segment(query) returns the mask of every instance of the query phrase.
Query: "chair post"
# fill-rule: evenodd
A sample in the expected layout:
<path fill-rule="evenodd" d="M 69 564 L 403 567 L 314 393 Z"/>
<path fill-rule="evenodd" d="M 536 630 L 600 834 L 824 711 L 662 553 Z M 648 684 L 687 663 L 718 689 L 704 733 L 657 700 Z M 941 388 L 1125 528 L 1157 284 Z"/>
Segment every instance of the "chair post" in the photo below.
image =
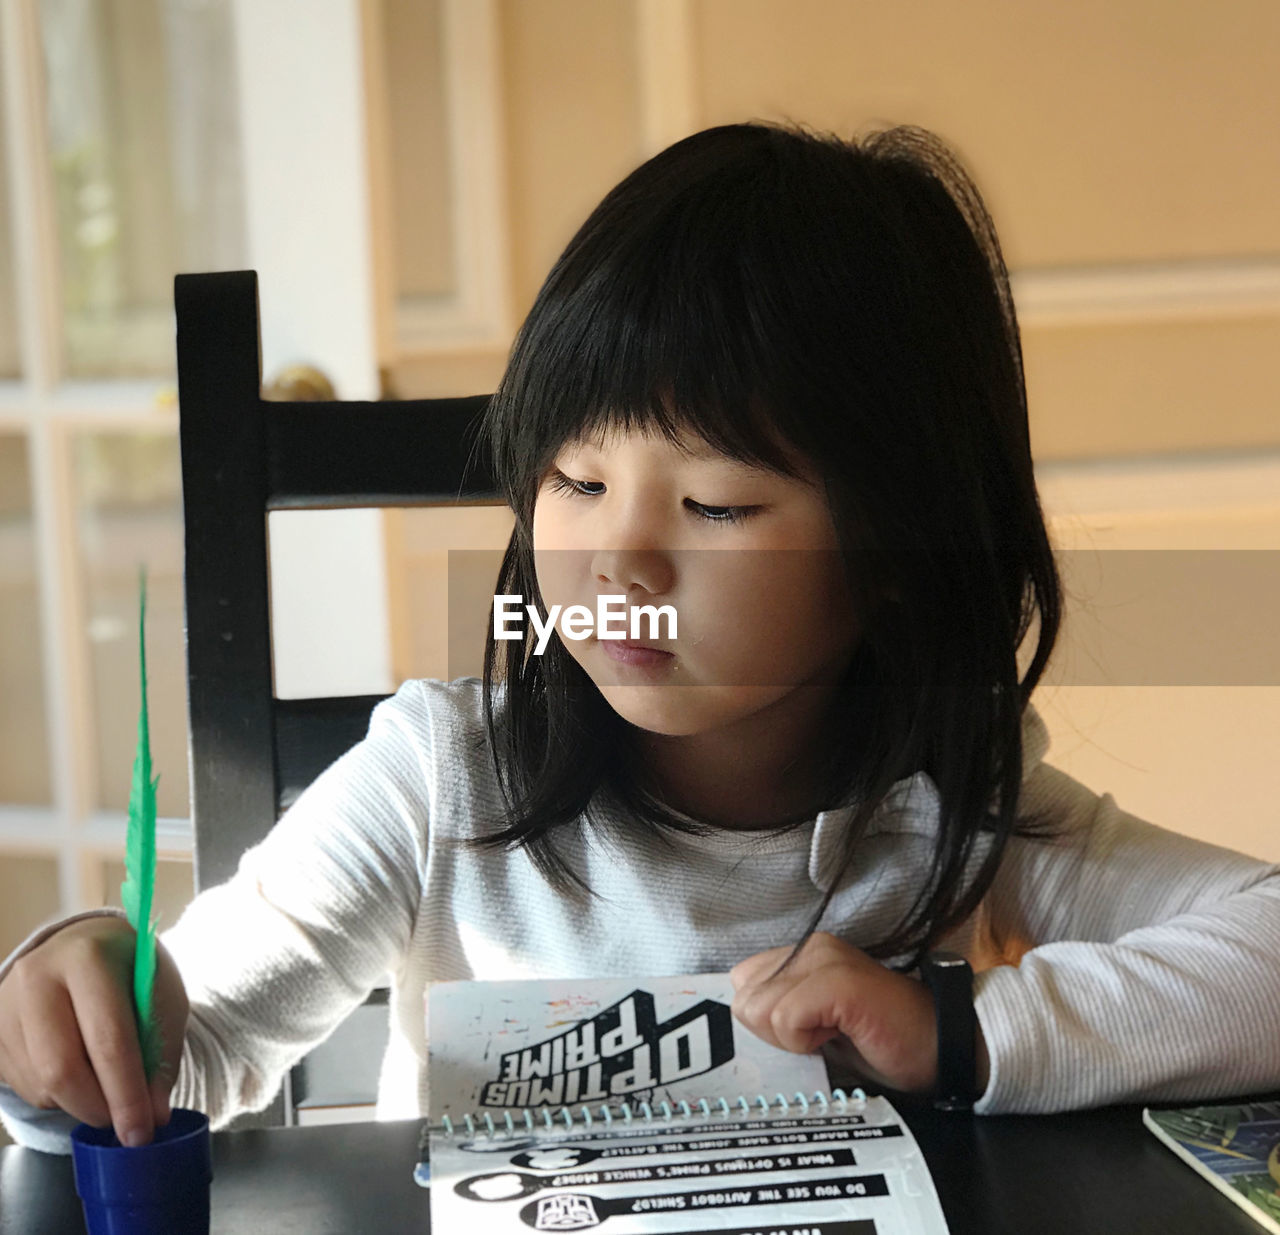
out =
<path fill-rule="evenodd" d="M 175 296 L 185 539 L 185 612 L 188 673 L 189 763 L 194 844 L 194 875 L 197 892 L 227 880 L 234 872 L 243 851 L 263 836 L 276 820 L 266 509 L 267 473 L 256 272 L 177 274 Z"/>

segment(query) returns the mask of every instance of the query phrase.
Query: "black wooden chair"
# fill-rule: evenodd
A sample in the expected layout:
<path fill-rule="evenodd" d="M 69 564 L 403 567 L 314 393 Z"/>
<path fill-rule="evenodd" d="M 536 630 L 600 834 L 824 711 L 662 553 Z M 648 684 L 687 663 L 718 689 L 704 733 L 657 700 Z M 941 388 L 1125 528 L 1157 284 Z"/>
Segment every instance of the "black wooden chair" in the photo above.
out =
<path fill-rule="evenodd" d="M 268 592 L 268 511 L 286 509 L 499 502 L 497 489 L 477 430 L 489 396 L 411 401 L 286 403 L 262 400 L 257 275 L 254 271 L 176 275 L 177 356 L 185 533 L 185 597 L 194 871 L 197 892 L 231 877 L 244 850 L 261 839 L 314 776 L 365 735 L 371 710 L 383 696 L 282 700 L 274 698 Z M 291 1072 L 272 1105 L 260 1114 L 242 1116 L 233 1126 L 273 1126 L 297 1122 L 297 1106 L 372 1101 L 388 1026 L 386 990 L 379 990 Z"/>

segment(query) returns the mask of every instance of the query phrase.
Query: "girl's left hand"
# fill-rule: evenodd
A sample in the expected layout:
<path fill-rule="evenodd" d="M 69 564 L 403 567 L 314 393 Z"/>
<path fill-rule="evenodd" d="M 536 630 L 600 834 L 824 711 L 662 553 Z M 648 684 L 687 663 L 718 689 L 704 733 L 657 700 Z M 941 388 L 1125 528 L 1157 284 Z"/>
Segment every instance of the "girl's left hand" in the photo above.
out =
<path fill-rule="evenodd" d="M 875 1085 L 905 1092 L 931 1092 L 937 1080 L 937 1036 L 933 998 L 923 983 L 890 970 L 856 948 L 828 933 L 816 931 L 806 942 L 791 967 L 773 979 L 769 976 L 792 950 L 781 946 L 749 957 L 729 971 L 736 991 L 731 1011 L 750 1030 L 773 1045 L 799 1053 L 811 1053 L 829 1044 L 835 1061 L 852 1068 Z M 979 1093 L 987 1087 L 987 1053 L 979 1025 L 977 1047 Z"/>

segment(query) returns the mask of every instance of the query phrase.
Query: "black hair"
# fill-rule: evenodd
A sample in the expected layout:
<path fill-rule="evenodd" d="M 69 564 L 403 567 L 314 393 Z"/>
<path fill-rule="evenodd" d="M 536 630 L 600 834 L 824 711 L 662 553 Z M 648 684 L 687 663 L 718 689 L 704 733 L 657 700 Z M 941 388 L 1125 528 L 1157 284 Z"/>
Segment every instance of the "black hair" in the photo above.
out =
<path fill-rule="evenodd" d="M 931 866 L 914 903 L 889 934 L 866 949 L 881 959 L 920 954 L 977 908 L 993 880 L 1010 835 L 1051 837 L 1044 818 L 1018 815 L 1023 711 L 1050 658 L 1061 620 L 1060 584 L 1034 481 L 1019 334 L 1001 247 L 979 192 L 947 146 L 928 130 L 902 125 L 850 141 L 792 123 L 755 122 L 712 127 L 679 141 L 636 168 L 600 202 L 555 262 L 516 338 L 485 420 L 496 471 L 516 520 L 496 588 L 545 609 L 534 568 L 531 521 L 540 482 L 562 446 L 608 428 L 698 436 L 733 457 L 792 476 L 796 452 L 823 476 L 862 633 L 828 718 L 823 766 L 827 805 L 855 804 L 838 866 L 796 951 L 820 923 L 871 818 L 894 783 L 923 769 L 937 785 L 941 816 Z M 557 829 L 604 825 L 599 805 L 621 806 L 632 827 L 699 831 L 641 787 L 623 759 L 630 727 L 556 638 L 536 657 L 526 641 L 495 641 L 490 630 L 484 660 L 485 724 L 507 815 L 503 829 L 468 841 L 479 847 L 525 848 L 544 877 L 565 894 L 591 894 L 552 843 Z M 1017 653 L 1038 612 L 1036 650 L 1020 683 Z M 993 834 L 983 860 L 971 863 L 980 832 Z"/>

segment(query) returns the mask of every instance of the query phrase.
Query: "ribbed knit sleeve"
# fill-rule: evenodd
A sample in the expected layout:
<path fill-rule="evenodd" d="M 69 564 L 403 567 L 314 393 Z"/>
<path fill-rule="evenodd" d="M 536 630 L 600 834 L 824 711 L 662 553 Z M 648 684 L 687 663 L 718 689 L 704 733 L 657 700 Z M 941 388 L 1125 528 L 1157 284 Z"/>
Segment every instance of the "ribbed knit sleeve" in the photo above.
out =
<path fill-rule="evenodd" d="M 409 733 L 405 711 L 418 688 L 412 681 L 373 711 L 368 739 L 350 750 L 313 782 L 261 843 L 245 852 L 232 879 L 195 897 L 174 927 L 162 936 L 182 975 L 192 1009 L 173 1104 L 204 1110 L 218 1128 L 240 1111 L 261 1109 L 271 1100 L 288 1068 L 328 1035 L 381 979 L 400 968 L 418 909 L 426 843 L 424 765 L 429 759 L 430 732 Z"/>
<path fill-rule="evenodd" d="M 1070 803 L 1075 843 L 1055 846 L 1021 842 L 1011 850 L 993 890 L 995 910 L 1007 931 L 1034 944 L 1016 965 L 999 965 L 975 976 L 975 1004 L 991 1058 L 990 1084 L 975 1109 L 978 1113 L 1043 1113 L 1129 1101 L 1207 1099 L 1280 1087 L 1280 867 L 1164 830 L 1118 808 L 1111 794 L 1094 795 L 1056 769 L 1042 767 L 1037 775 L 1039 796 Z"/>

